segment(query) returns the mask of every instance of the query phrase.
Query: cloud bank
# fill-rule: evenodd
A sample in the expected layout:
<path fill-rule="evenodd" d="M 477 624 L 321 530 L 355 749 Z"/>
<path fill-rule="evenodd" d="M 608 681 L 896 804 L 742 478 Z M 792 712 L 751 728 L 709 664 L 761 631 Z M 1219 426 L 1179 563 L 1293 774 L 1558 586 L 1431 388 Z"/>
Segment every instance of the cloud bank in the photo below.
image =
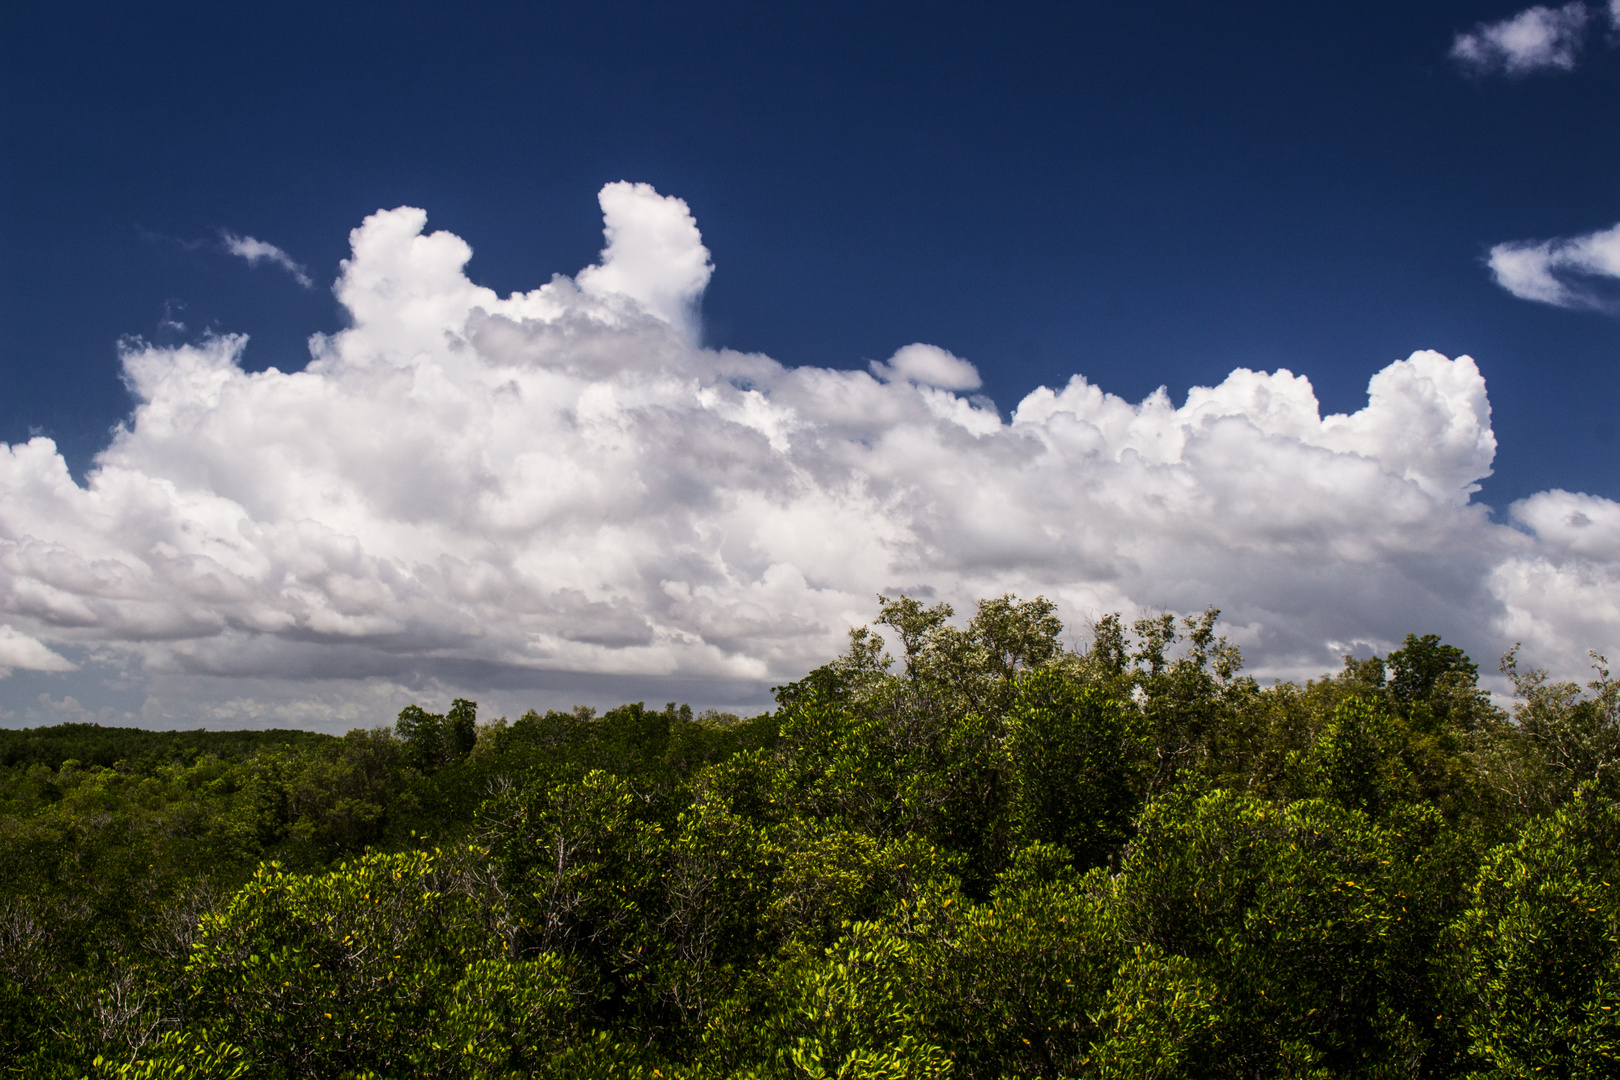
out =
<path fill-rule="evenodd" d="M 1561 307 L 1613 311 L 1619 307 L 1612 291 L 1605 291 L 1601 286 L 1620 277 L 1620 224 L 1607 229 L 1568 239 L 1507 242 L 1494 246 L 1489 253 L 1488 264 L 1497 283 L 1519 298 Z"/>
<path fill-rule="evenodd" d="M 1360 412 L 1323 417 L 1306 377 L 1241 369 L 1175 404 L 1164 390 L 1132 404 L 1074 376 L 1064 386 L 1036 388 L 1007 416 L 981 396 L 972 363 L 920 342 L 865 371 L 785 367 L 766 356 L 700 347 L 693 315 L 712 266 L 687 206 L 644 185 L 611 184 L 601 192 L 608 244 L 598 266 L 504 298 L 464 276 L 471 248 L 408 207 L 375 213 L 355 231 L 335 289 L 353 325 L 314 341 L 306 371 L 244 371 L 242 337 L 126 349 L 122 365 L 138 404 L 80 486 L 45 437 L 0 450 L 0 665 L 48 671 L 77 662 L 40 701 L 57 715 L 92 698 L 91 680 L 120 687 L 141 721 L 350 725 L 386 721 L 403 701 L 463 692 L 515 706 L 640 698 L 749 703 L 841 650 L 846 630 L 875 616 L 875 593 L 907 590 L 958 604 L 1007 591 L 1054 598 L 1078 639 L 1096 614 L 1216 606 L 1258 673 L 1290 676 L 1330 670 L 1345 649 L 1389 649 L 1407 631 L 1439 631 L 1484 662 L 1521 638 L 1531 659 L 1563 663 L 1619 641 L 1620 504 L 1553 491 L 1514 505 L 1509 528 L 1471 500 L 1496 451 L 1485 384 L 1472 359 L 1419 351 L 1376 372 Z M 31 717 L 19 690 L 7 716 Z"/>

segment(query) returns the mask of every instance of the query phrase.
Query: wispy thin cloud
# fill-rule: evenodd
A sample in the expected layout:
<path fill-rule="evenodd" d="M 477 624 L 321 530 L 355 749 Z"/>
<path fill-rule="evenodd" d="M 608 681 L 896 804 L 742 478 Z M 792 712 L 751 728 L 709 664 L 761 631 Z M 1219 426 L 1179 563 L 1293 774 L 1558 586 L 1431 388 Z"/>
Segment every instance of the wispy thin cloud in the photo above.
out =
<path fill-rule="evenodd" d="M 1481 23 L 1473 31 L 1457 34 L 1449 56 L 1466 70 L 1479 75 L 1498 74 L 1520 76 L 1539 71 L 1569 71 L 1575 69 L 1592 13 L 1584 3 L 1575 2 L 1556 8 L 1538 5 L 1496 23 Z M 1610 6 L 1611 20 L 1620 9 L 1620 1 Z"/>
<path fill-rule="evenodd" d="M 1620 223 L 1610 228 L 1571 238 L 1505 242 L 1492 247 L 1487 261 L 1497 283 L 1518 298 L 1566 308 L 1620 312 L 1620 299 L 1602 289 L 1604 284 L 1620 277 Z"/>
<path fill-rule="evenodd" d="M 267 262 L 288 272 L 305 288 L 313 288 L 313 281 L 307 271 L 286 252 L 277 246 L 250 236 L 240 236 L 228 231 L 222 231 L 222 238 L 228 251 L 248 261 L 250 265 Z"/>

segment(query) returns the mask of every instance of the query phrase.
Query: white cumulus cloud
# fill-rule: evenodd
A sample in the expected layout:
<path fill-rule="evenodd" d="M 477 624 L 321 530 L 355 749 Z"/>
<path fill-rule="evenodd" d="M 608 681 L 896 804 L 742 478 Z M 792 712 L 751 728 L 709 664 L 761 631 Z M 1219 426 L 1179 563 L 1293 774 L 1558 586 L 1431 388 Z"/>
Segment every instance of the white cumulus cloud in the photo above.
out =
<path fill-rule="evenodd" d="M 1500 22 L 1479 25 L 1472 31 L 1455 36 L 1450 56 L 1464 68 L 1479 74 L 1502 73 L 1515 76 L 1546 69 L 1569 71 L 1575 68 L 1590 13 L 1584 3 L 1575 2 L 1556 8 L 1536 5 Z"/>
<path fill-rule="evenodd" d="M 241 236 L 227 231 L 222 233 L 222 239 L 228 252 L 244 259 L 251 265 L 267 262 L 291 274 L 298 283 L 307 289 L 313 287 L 313 282 L 308 272 L 287 253 L 276 245 L 248 236 Z"/>
<path fill-rule="evenodd" d="M 1569 308 L 1584 308 L 1613 311 L 1616 306 L 1614 298 L 1599 287 L 1606 280 L 1620 279 L 1620 224 L 1607 229 L 1568 239 L 1508 242 L 1495 245 L 1490 251 L 1488 264 L 1498 284 L 1519 298 Z"/>
<path fill-rule="evenodd" d="M 1620 642 L 1620 614 L 1592 597 L 1620 577 L 1620 506 L 1591 496 L 1550 492 L 1515 506 L 1516 528 L 1497 524 L 1471 498 L 1496 453 L 1485 383 L 1472 359 L 1420 351 L 1373 374 L 1362 410 L 1323 417 L 1308 378 L 1238 369 L 1217 386 L 1128 402 L 1075 375 L 1064 386 L 1036 388 L 1006 416 L 980 396 L 974 365 L 930 344 L 911 344 L 869 371 L 785 367 L 766 356 L 700 347 L 693 315 L 711 263 L 686 206 L 643 185 L 612 184 L 602 192 L 608 243 L 600 265 L 503 298 L 464 276 L 471 248 L 410 207 L 377 212 L 356 229 L 336 287 L 351 328 L 316 340 L 305 371 L 244 371 L 240 336 L 125 351 L 124 374 L 139 403 L 80 485 L 48 438 L 0 447 L 0 619 L 81 672 L 57 677 L 86 708 L 110 708 L 88 683 L 110 671 L 143 722 L 350 724 L 387 720 L 405 701 L 461 692 L 513 706 L 644 699 L 749 704 L 841 650 L 847 629 L 874 617 L 876 593 L 907 590 L 957 604 L 1008 591 L 1052 597 L 1079 638 L 1088 618 L 1112 611 L 1226 609 L 1225 622 L 1260 674 L 1311 675 L 1333 667 L 1345 641 L 1388 650 L 1408 631 L 1443 633 L 1485 664 L 1520 636 L 1531 659 L 1559 664 Z"/>

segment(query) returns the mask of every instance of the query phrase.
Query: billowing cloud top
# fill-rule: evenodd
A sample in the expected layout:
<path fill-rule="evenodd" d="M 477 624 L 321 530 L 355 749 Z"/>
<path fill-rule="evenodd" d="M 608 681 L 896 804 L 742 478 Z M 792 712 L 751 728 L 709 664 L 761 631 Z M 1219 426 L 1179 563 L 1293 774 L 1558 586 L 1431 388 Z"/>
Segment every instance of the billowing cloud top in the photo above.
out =
<path fill-rule="evenodd" d="M 576 277 L 579 287 L 588 295 L 611 304 L 614 297 L 623 297 L 671 326 L 687 331 L 694 330 L 695 306 L 712 273 L 708 250 L 703 246 L 697 225 L 683 200 L 659 197 L 650 185 L 621 182 L 605 185 L 598 197 L 604 215 L 607 243 L 599 265 L 587 268 Z"/>
<path fill-rule="evenodd" d="M 1259 672 L 1319 673 L 1357 643 L 1384 650 L 1410 630 L 1439 630 L 1485 659 L 1515 638 L 1550 660 L 1615 643 L 1620 614 L 1592 597 L 1619 597 L 1620 506 L 1594 497 L 1550 491 L 1513 508 L 1518 527 L 1497 526 L 1470 498 L 1496 452 L 1484 382 L 1473 361 L 1421 351 L 1374 374 L 1365 409 L 1323 418 L 1307 378 L 1241 369 L 1176 405 L 1163 390 L 1133 405 L 1075 376 L 1062 388 L 1037 388 L 1006 418 L 982 397 L 974 365 L 930 344 L 908 345 L 872 372 L 784 367 L 767 357 L 698 347 L 692 314 L 712 267 L 686 205 L 642 185 L 611 184 L 601 192 L 608 242 L 600 265 L 504 299 L 463 275 L 471 248 L 410 207 L 375 213 L 356 230 L 336 288 L 353 326 L 315 342 L 306 371 L 243 371 L 241 337 L 127 350 L 123 369 L 139 404 L 80 487 L 48 438 L 0 449 L 0 667 L 120 669 L 129 677 L 188 689 L 150 696 L 147 716 L 311 720 L 300 694 L 373 701 L 382 720 L 408 687 L 559 687 L 578 698 L 609 700 L 662 685 L 688 700 L 722 684 L 745 700 L 835 654 L 848 627 L 871 619 L 878 591 L 917 590 L 959 603 L 1007 591 L 1055 598 L 1072 626 L 1110 610 L 1222 608 Z M 281 679 L 282 711 L 241 703 Z"/>

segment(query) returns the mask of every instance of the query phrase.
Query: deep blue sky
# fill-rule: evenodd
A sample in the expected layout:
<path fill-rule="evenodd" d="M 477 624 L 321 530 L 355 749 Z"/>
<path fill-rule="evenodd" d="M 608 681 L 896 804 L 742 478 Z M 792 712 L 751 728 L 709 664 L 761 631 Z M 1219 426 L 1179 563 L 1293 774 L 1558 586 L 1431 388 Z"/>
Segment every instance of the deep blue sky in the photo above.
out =
<path fill-rule="evenodd" d="M 307 335 L 342 325 L 328 287 L 353 226 L 374 209 L 412 203 L 475 247 L 471 276 L 506 293 L 588 265 L 602 244 L 594 193 L 606 180 L 642 180 L 690 202 L 718 268 L 704 305 L 708 340 L 797 363 L 853 367 L 921 339 L 973 360 L 1004 411 L 1033 387 L 1078 373 L 1134 401 L 1164 383 L 1176 399 L 1240 365 L 1308 374 L 1327 410 L 1357 409 L 1373 372 L 1419 347 L 1475 356 L 1489 383 L 1500 450 L 1483 498 L 1496 505 L 1554 485 L 1620 498 L 1620 322 L 1518 301 L 1492 283 L 1481 259 L 1494 242 L 1588 232 L 1620 221 L 1620 52 L 1595 42 L 1578 72 L 1510 80 L 1466 78 L 1445 57 L 1455 33 L 1525 6 L 1499 3 L 1269 4 L 357 4 L 9 4 L 0 21 L 0 439 L 50 434 L 81 470 L 131 404 L 117 375 L 116 340 L 129 333 L 164 342 L 210 330 L 250 333 L 249 366 L 301 367 Z M 317 289 L 221 252 L 222 228 L 277 244 L 313 271 Z"/>

